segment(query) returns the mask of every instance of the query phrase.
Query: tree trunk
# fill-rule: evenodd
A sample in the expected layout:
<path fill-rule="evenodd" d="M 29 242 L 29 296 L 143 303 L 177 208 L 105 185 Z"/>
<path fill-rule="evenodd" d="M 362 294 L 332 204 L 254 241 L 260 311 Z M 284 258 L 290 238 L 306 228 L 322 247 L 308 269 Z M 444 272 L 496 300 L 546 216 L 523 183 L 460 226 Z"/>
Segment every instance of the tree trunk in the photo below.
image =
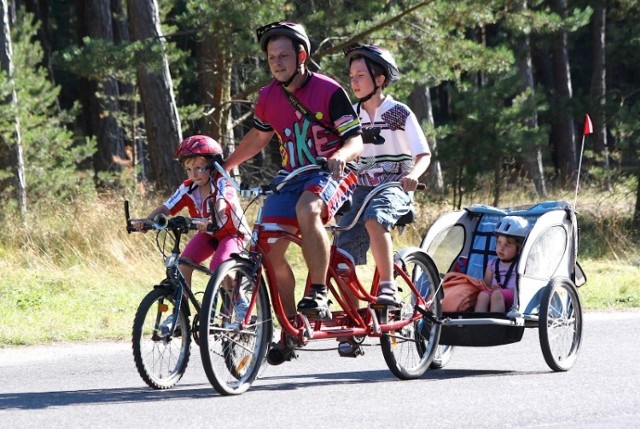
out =
<path fill-rule="evenodd" d="M 16 110 L 13 119 L 14 127 L 13 134 L 8 142 L 4 135 L 0 136 L 0 169 L 8 168 L 16 175 L 8 180 L 0 180 L 0 186 L 6 189 L 9 183 L 13 189 L 13 193 L 24 222 L 27 209 L 25 168 L 21 138 L 20 122 Z M 0 0 L 1 11 L 2 15 L 0 34 L 0 63 L 1 69 L 6 75 L 12 87 L 14 84 L 13 77 L 12 46 L 10 32 L 9 9 L 8 0 Z M 16 107 L 18 103 L 16 91 L 12 88 L 10 95 L 4 102 Z"/>
<path fill-rule="evenodd" d="M 430 89 L 422 85 L 415 85 L 410 97 L 410 106 L 416 115 L 421 124 L 425 119 L 433 130 L 435 126 L 434 121 L 432 104 L 431 100 Z M 441 167 L 440 163 L 437 157 L 437 142 L 434 136 L 428 139 L 432 154 L 430 167 L 427 171 L 427 180 L 430 190 L 439 193 L 444 192 L 444 185 Z"/>
<path fill-rule="evenodd" d="M 92 127 L 97 138 L 97 151 L 93 158 L 94 172 L 120 171 L 120 165 L 117 161 L 128 158 L 124 150 L 124 134 L 112 113 L 119 111 L 119 92 L 118 83 L 115 78 L 107 77 L 97 83 L 97 91 L 91 93 L 89 102 Z M 110 0 L 88 0 L 84 9 L 84 14 L 88 36 L 92 39 L 99 39 L 114 42 L 112 13 Z"/>
<path fill-rule="evenodd" d="M 526 101 L 526 109 L 529 115 L 526 121 L 525 126 L 528 130 L 533 131 L 538 129 L 538 122 L 537 111 L 535 103 L 535 89 L 533 75 L 530 40 L 528 34 L 521 33 L 514 35 L 516 60 L 520 80 L 519 93 L 523 93 L 529 91 Z M 523 160 L 534 184 L 538 196 L 546 197 L 547 194 L 545 180 L 543 172 L 542 153 L 538 141 L 522 141 L 525 155 Z M 527 0 L 515 1 L 515 11 L 520 12 L 528 9 Z"/>
<path fill-rule="evenodd" d="M 591 96 L 592 100 L 595 138 L 595 152 L 602 157 L 602 164 L 605 169 L 607 188 L 611 189 L 609 173 L 609 158 L 607 140 L 606 109 L 606 0 L 601 0 L 595 8 L 593 17 L 592 28 L 593 73 L 591 80 Z"/>
<path fill-rule="evenodd" d="M 48 0 L 25 0 L 25 7 L 28 12 L 34 14 L 35 18 L 40 22 L 40 26 L 38 30 L 38 39 L 42 46 L 44 55 L 43 59 L 44 65 L 47 70 L 50 81 L 55 87 L 55 78 L 52 59 L 52 49 L 51 42 L 52 38 L 50 25 L 49 22 L 49 7 Z M 59 100 L 56 101 L 58 109 L 60 109 Z"/>
<path fill-rule="evenodd" d="M 232 65 L 232 58 L 222 41 L 214 34 L 208 33 L 197 43 L 197 47 L 199 74 L 198 84 L 200 97 L 202 104 L 206 109 L 202 132 L 216 139 L 225 149 L 228 145 L 227 138 L 229 132 L 228 128 L 230 117 L 230 108 Z"/>
<path fill-rule="evenodd" d="M 168 190 L 175 188 L 180 181 L 182 176 L 180 167 L 173 159 L 173 155 L 182 137 L 179 115 L 175 101 L 166 53 L 159 68 L 157 65 L 141 63 L 137 64 L 137 76 L 144 115 L 145 128 L 148 141 L 148 149 L 154 181 L 159 189 Z M 133 41 L 144 40 L 152 40 L 161 45 L 164 52 L 165 48 L 165 41 L 161 32 L 158 9 L 156 0 L 149 1 L 127 1 L 130 34 Z"/>
<path fill-rule="evenodd" d="M 559 166 L 560 182 L 567 185 L 574 179 L 577 171 L 576 138 L 572 107 L 572 85 L 570 73 L 570 65 L 568 53 L 568 36 L 566 31 L 560 30 L 556 37 L 556 42 L 552 48 L 553 56 L 554 78 L 556 97 L 557 121 L 554 125 L 555 129 L 553 144 L 556 146 Z M 552 7 L 561 17 L 566 18 L 566 0 L 552 0 Z"/>
<path fill-rule="evenodd" d="M 637 181 L 636 200 L 635 209 L 633 219 L 633 223 L 635 231 L 636 231 L 640 230 L 640 167 L 637 172 Z"/>

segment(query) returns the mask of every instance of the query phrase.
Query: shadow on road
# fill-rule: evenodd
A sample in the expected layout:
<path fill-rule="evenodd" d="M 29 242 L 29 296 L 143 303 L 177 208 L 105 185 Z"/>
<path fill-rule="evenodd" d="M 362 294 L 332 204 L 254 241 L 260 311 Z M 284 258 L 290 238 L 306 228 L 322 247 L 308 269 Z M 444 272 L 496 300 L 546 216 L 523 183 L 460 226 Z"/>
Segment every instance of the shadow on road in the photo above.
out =
<path fill-rule="evenodd" d="M 148 387 L 99 389 L 14 393 L 0 394 L 0 410 L 19 409 L 31 410 L 87 404 L 122 403 L 162 401 L 176 399 L 223 398 L 210 385 L 192 384 L 182 384 L 173 389 L 165 390 L 154 390 Z M 283 391 L 335 385 L 363 384 L 395 381 L 403 382 L 395 377 L 387 370 L 377 370 L 373 371 L 357 371 L 347 372 L 293 375 L 263 376 L 257 379 L 245 395 L 249 395 L 253 391 Z M 468 370 L 443 369 L 428 371 L 420 381 L 428 382 L 470 377 L 539 375 L 549 371 L 533 371 L 529 372 L 490 370 Z"/>

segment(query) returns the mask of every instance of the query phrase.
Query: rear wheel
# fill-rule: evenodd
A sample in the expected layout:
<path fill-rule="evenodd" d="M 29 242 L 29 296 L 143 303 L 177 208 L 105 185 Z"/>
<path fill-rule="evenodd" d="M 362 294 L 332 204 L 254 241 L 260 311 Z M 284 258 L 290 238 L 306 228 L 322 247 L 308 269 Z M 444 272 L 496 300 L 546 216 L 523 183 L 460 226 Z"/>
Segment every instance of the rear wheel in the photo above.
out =
<path fill-rule="evenodd" d="M 209 381 L 220 394 L 227 395 L 241 394 L 248 389 L 257 376 L 266 354 L 272 335 L 272 323 L 268 295 L 263 285 L 257 286 L 252 275 L 252 266 L 241 261 L 230 260 L 224 263 L 216 270 L 207 287 L 203 300 L 200 316 L 200 347 L 203 365 Z M 250 304 L 247 317 L 242 317 L 240 308 L 237 304 L 242 294 Z"/>
<path fill-rule="evenodd" d="M 557 278 L 552 280 L 543 293 L 540 307 L 539 324 L 539 336 L 542 352 L 546 362 L 553 371 L 568 371 L 576 361 L 581 344 L 582 330 L 582 312 L 577 289 L 571 280 L 567 278 Z"/>
<path fill-rule="evenodd" d="M 448 364 L 451 359 L 453 355 L 454 350 L 454 346 L 450 345 L 439 345 L 436 350 L 433 360 L 430 365 L 430 369 L 442 369 Z"/>
<path fill-rule="evenodd" d="M 396 261 L 394 276 L 401 302 L 400 307 L 390 307 L 380 312 L 381 325 L 405 321 L 406 324 L 400 329 L 383 333 L 381 340 L 381 347 L 384 358 L 391 372 L 401 379 L 411 379 L 420 378 L 428 369 L 434 357 L 439 341 L 441 326 L 421 317 L 421 313 L 417 312 L 414 307 L 418 301 L 418 294 L 422 296 L 429 304 L 425 310 L 429 314 L 438 318 L 441 314 L 440 301 L 436 294 L 436 290 L 440 279 L 437 269 L 429 257 L 421 251 L 416 249 L 404 255 L 401 260 Z"/>
<path fill-rule="evenodd" d="M 162 325 L 168 317 L 173 315 L 175 306 L 175 291 L 168 288 L 154 288 L 142 301 L 139 306 L 134 320 L 132 336 L 132 346 L 135 363 L 138 371 L 143 380 L 151 387 L 157 389 L 167 389 L 173 387 L 182 377 L 187 367 L 190 356 L 190 345 L 191 341 L 187 310 L 183 304 L 178 317 L 178 321 L 173 335 L 163 334 Z"/>

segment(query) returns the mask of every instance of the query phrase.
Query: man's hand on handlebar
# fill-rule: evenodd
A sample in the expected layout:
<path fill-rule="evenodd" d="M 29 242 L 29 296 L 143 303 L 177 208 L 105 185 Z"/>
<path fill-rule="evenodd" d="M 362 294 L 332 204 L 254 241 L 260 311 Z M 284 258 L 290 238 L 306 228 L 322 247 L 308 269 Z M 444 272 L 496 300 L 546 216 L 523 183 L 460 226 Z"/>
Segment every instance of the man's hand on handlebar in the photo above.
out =
<path fill-rule="evenodd" d="M 344 159 L 340 151 L 338 149 L 327 161 L 327 168 L 332 175 L 335 180 L 339 180 L 344 175 L 344 171 L 346 166 L 346 159 Z"/>

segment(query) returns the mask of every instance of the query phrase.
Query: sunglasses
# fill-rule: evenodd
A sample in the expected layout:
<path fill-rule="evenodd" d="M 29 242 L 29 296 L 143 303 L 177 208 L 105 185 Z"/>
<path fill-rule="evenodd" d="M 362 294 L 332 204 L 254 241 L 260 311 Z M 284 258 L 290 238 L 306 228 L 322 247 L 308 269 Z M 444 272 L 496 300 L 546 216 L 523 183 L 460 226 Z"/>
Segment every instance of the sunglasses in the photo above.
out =
<path fill-rule="evenodd" d="M 276 21 L 278 22 L 273 22 L 260 27 L 256 30 L 257 41 L 260 42 L 260 39 L 261 41 L 263 35 L 268 31 L 274 28 L 285 26 L 290 23 L 283 21 Z"/>

